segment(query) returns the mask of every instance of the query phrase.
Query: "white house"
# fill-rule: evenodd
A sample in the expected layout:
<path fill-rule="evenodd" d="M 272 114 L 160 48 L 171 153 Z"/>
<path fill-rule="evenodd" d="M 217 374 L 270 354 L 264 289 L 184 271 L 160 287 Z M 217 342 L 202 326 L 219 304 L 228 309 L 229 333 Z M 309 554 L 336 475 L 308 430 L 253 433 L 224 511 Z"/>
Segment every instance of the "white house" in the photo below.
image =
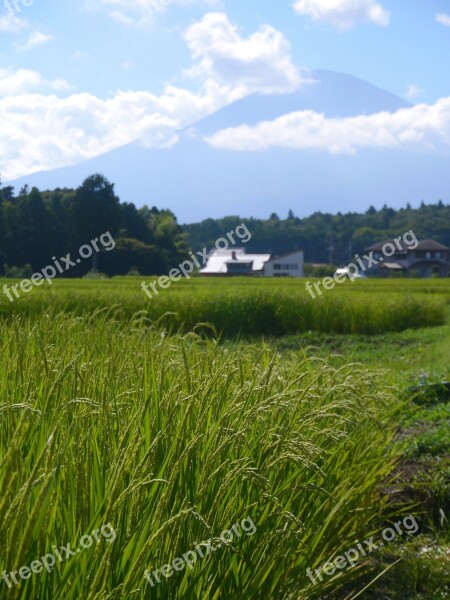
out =
<path fill-rule="evenodd" d="M 264 275 L 270 277 L 295 277 L 300 278 L 304 277 L 304 250 L 297 250 L 297 251 L 277 257 L 278 256 L 271 257 L 270 260 L 265 263 L 264 268 Z"/>
<path fill-rule="evenodd" d="M 206 276 L 237 276 L 242 275 L 280 277 L 303 277 L 303 251 L 300 251 L 280 257 L 273 257 L 269 254 L 247 254 L 244 248 L 239 248 L 232 250 L 213 250 L 208 257 L 206 266 L 200 270 L 200 274 Z"/>

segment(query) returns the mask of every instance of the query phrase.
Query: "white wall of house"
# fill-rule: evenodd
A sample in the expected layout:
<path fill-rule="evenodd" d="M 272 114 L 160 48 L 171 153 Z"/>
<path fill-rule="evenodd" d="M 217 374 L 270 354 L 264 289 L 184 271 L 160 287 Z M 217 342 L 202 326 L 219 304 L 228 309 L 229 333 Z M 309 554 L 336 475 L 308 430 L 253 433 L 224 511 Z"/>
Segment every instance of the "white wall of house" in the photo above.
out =
<path fill-rule="evenodd" d="M 266 262 L 264 268 L 264 275 L 268 277 L 295 277 L 300 278 L 304 277 L 304 251 L 299 251 L 277 258 L 273 258 Z"/>

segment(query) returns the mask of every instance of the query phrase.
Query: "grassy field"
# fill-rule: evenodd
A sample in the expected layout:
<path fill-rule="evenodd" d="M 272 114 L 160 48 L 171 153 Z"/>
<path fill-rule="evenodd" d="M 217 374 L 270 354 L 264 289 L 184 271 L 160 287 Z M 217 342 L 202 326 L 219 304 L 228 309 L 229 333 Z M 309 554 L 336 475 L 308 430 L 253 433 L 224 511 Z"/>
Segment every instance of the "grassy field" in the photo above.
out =
<path fill-rule="evenodd" d="M 232 280 L 195 278 L 174 283 L 169 289 L 161 289 L 158 295 L 150 300 L 141 288 L 142 279 L 130 277 L 99 281 L 85 281 L 55 280 L 50 286 L 46 283 L 10 303 L 5 294 L 0 302 L 0 316 L 8 317 L 13 314 L 38 315 L 50 308 L 75 315 L 89 314 L 99 307 L 116 307 L 116 317 L 121 320 L 129 319 L 142 310 L 152 322 L 162 318 L 164 326 L 180 332 L 190 331 L 200 323 L 211 323 L 217 332 L 226 336 L 251 335 L 283 335 L 312 331 L 330 333 L 353 333 L 374 334 L 440 325 L 445 324 L 450 296 L 450 284 L 445 281 L 434 282 L 428 286 L 421 281 L 359 281 L 343 284 L 314 300 L 305 289 L 305 281 L 299 280 L 255 279 L 241 278 Z"/>
<path fill-rule="evenodd" d="M 344 285 L 315 301 L 305 295 L 304 282 L 252 280 L 195 280 L 177 283 L 151 301 L 142 292 L 139 279 L 122 278 L 109 281 L 54 281 L 10 303 L 5 296 L 1 299 L 0 448 L 0 568 L 7 578 L 0 581 L 0 597 L 17 600 L 149 598 L 183 600 L 351 598 L 444 598 L 450 581 L 448 523 L 450 478 L 448 428 L 450 417 L 445 393 L 430 397 L 407 388 L 447 380 L 450 327 L 447 323 L 450 281 L 365 281 Z M 311 579 L 306 570 L 316 571 L 351 548 L 412 513 L 421 526 L 417 535 L 401 535 L 386 549 L 358 562 L 353 568 Z M 36 572 L 26 569 L 50 553 L 56 564 Z M 173 562 L 198 548 L 194 565 Z M 223 540 L 221 534 L 240 522 L 242 532 Z M 75 553 L 60 561 L 56 549 L 69 545 Z M 180 565 L 167 576 L 160 570 L 171 563 Z M 144 578 L 145 571 L 159 573 L 160 582 Z M 207 554 L 207 539 L 216 549 Z M 90 533 L 91 547 L 82 543 Z M 244 532 L 242 523 L 255 525 Z"/>

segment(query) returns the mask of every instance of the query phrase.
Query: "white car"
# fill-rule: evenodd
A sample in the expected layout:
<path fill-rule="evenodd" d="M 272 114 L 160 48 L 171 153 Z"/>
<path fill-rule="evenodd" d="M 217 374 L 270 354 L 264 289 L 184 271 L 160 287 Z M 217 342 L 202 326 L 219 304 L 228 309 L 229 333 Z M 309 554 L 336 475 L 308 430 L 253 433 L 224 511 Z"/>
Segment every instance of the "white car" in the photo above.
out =
<path fill-rule="evenodd" d="M 356 279 L 365 279 L 367 278 L 364 274 L 359 272 L 357 273 L 350 271 L 348 267 L 343 267 L 345 268 L 340 268 L 336 270 L 335 275 L 344 275 L 353 280 Z"/>

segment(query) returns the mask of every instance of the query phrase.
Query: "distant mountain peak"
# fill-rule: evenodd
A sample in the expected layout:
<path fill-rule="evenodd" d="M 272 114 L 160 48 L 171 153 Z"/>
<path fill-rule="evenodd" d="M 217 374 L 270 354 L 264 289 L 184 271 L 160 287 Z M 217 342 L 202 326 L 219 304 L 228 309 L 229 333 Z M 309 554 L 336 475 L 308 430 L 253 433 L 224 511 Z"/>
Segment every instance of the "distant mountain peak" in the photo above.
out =
<path fill-rule="evenodd" d="M 84 178 L 94 173 L 101 173 L 115 184 L 115 189 L 122 201 L 134 202 L 138 206 L 145 204 L 171 209 L 181 222 L 192 223 L 211 217 L 217 218 L 232 214 L 265 218 L 273 212 L 287 215 L 290 208 L 301 217 L 317 211 L 330 212 L 365 211 L 371 205 L 380 207 L 385 203 L 397 207 L 425 199 L 433 201 L 444 197 L 450 186 L 450 175 L 447 156 L 380 149 L 362 149 L 351 155 L 343 154 L 333 155 L 325 151 L 272 148 L 259 152 L 237 152 L 212 147 L 203 140 L 220 130 L 245 124 L 251 126 L 263 121 L 276 119 L 284 114 L 308 110 L 321 113 L 331 119 L 394 111 L 411 106 L 399 97 L 350 75 L 318 69 L 310 74 L 315 83 L 307 84 L 294 93 L 275 95 L 254 94 L 231 104 L 179 133 L 180 141 L 171 148 L 146 148 L 140 143 L 132 143 L 84 162 L 65 168 L 33 174 L 11 182 L 18 190 L 26 183 L 42 190 L 79 186 Z"/>
<path fill-rule="evenodd" d="M 310 73 L 311 82 L 304 85 L 297 91 L 279 95 L 271 95 L 255 93 L 234 102 L 183 130 L 183 134 L 198 137 L 209 136 L 222 129 L 244 125 L 252 126 L 262 121 L 270 121 L 289 113 L 308 110 L 324 114 L 327 118 L 340 118 L 374 114 L 380 112 L 394 112 L 402 108 L 407 108 L 412 105 L 393 94 L 350 75 L 326 70 L 315 70 Z"/>

